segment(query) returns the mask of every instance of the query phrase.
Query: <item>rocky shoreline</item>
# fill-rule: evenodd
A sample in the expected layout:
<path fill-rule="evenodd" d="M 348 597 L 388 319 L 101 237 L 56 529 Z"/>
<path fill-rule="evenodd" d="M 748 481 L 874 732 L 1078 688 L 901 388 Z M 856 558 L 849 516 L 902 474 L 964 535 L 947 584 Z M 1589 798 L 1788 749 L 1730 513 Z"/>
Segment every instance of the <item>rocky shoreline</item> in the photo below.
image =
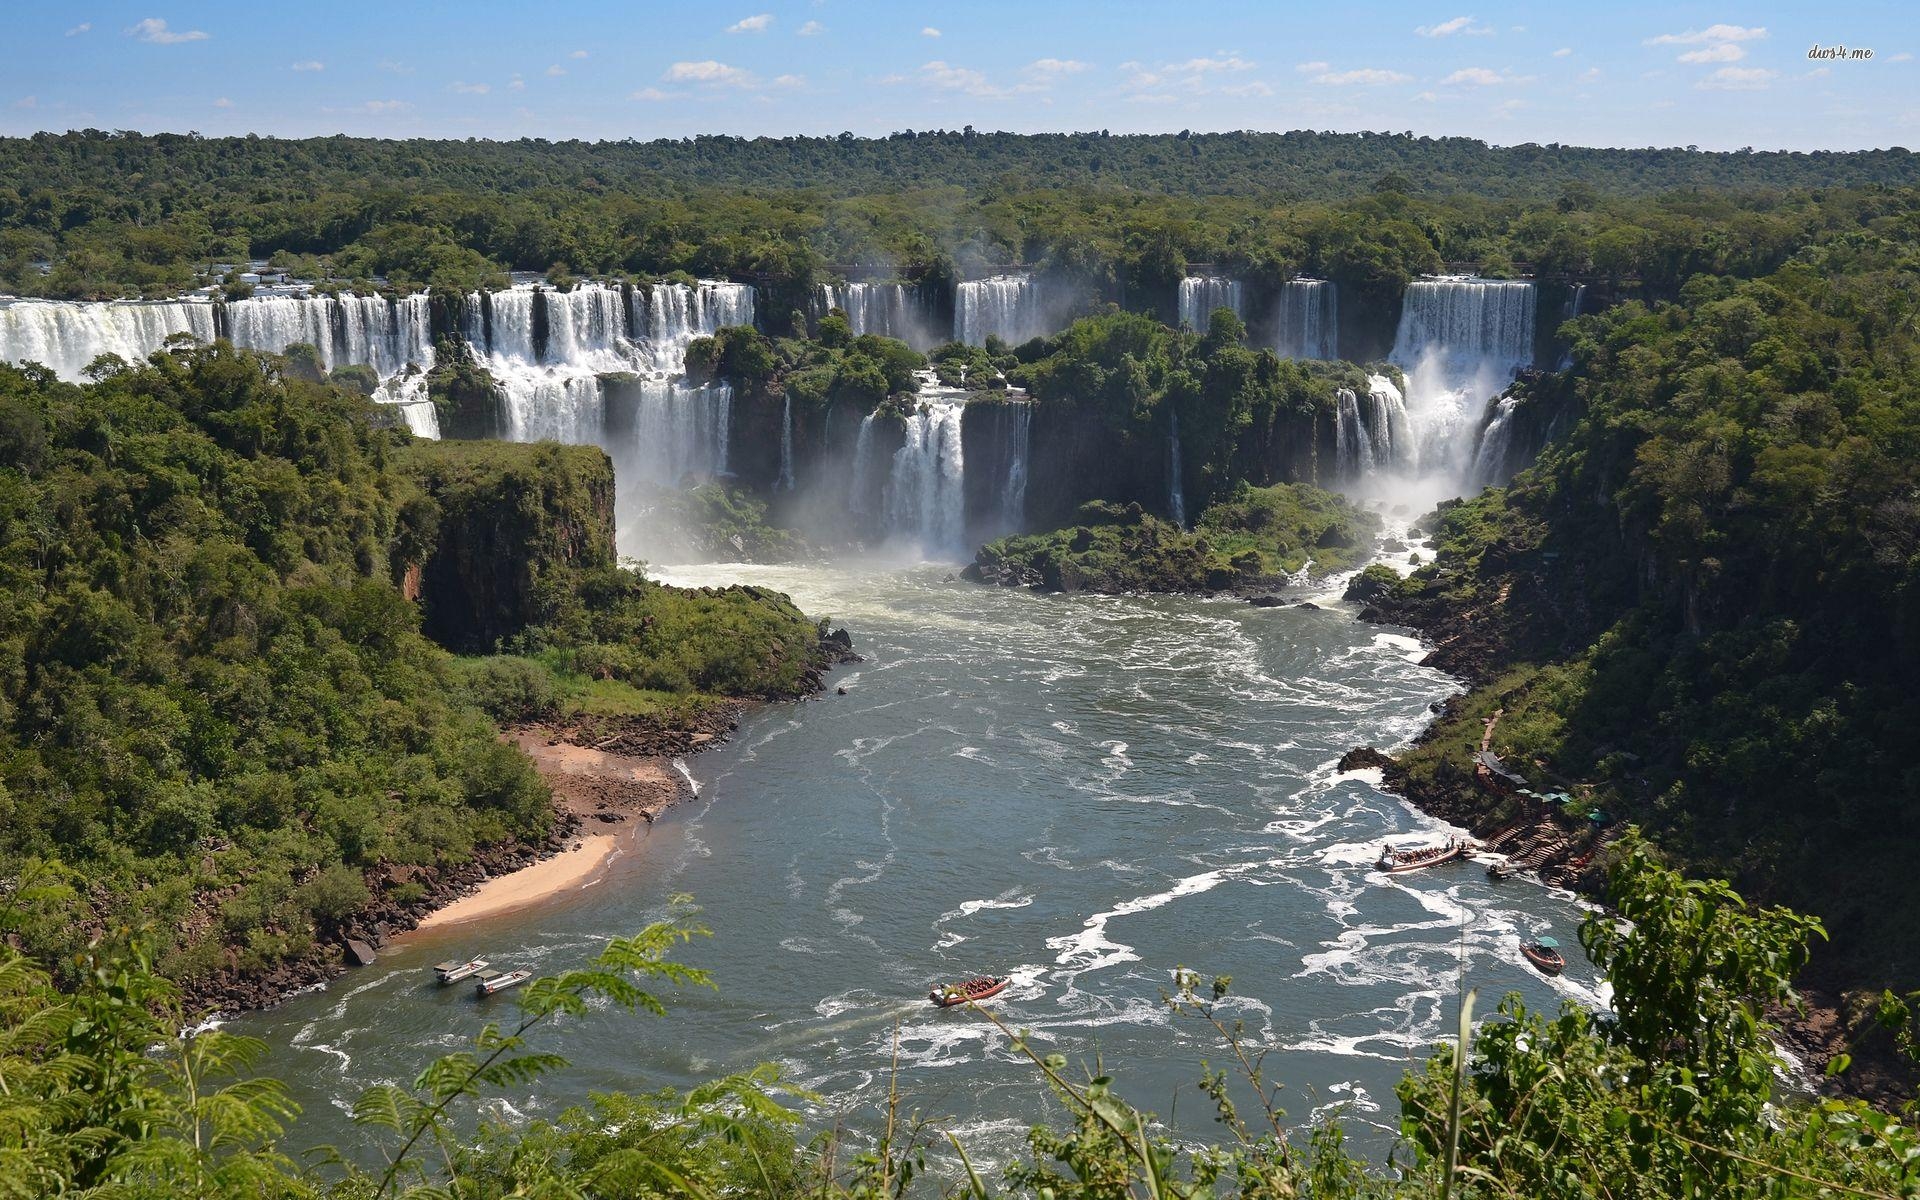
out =
<path fill-rule="evenodd" d="M 1463 828 L 1484 845 L 1551 886 L 1564 887 L 1603 907 L 1606 901 L 1605 847 L 1611 827 L 1584 827 L 1562 810 L 1502 791 L 1478 763 L 1471 769 L 1444 762 L 1431 782 L 1415 778 L 1400 759 L 1372 747 L 1356 747 L 1341 758 L 1339 769 L 1378 768 L 1384 788 L 1425 813 Z M 1815 979 L 1800 983 L 1800 1009 L 1774 1008 L 1766 1016 L 1777 1025 L 1779 1042 L 1801 1062 L 1804 1085 L 1823 1094 L 1858 1098 L 1890 1111 L 1916 1096 L 1912 1068 L 1873 1021 L 1871 1012 L 1837 980 Z M 1454 610 L 1436 598 L 1411 600 L 1380 589 L 1349 589 L 1348 598 L 1364 605 L 1357 620 L 1412 629 L 1432 648 L 1422 663 L 1465 680 L 1468 692 L 1448 698 L 1407 750 L 1429 747 L 1439 739 L 1459 735 L 1472 701 L 1484 699 L 1499 665 L 1510 657 L 1508 639 L 1530 631 L 1513 628 L 1504 592 L 1485 608 Z M 1479 744 L 1487 752 L 1501 710 L 1494 708 Z M 1827 1065 L 1844 1055 L 1852 1062 L 1844 1074 L 1827 1076 Z"/>
<path fill-rule="evenodd" d="M 676 721 L 642 718 L 562 724 L 523 724 L 502 731 L 501 737 L 527 751 L 553 794 L 553 825 L 540 840 L 515 839 L 476 849 L 469 861 L 443 868 L 405 864 L 380 864 L 365 872 L 368 891 L 378 899 L 344 921 L 319 930 L 307 951 L 260 972 L 231 965 L 183 984 L 180 992 L 187 1012 L 225 1016 L 265 1009 L 370 962 L 395 938 L 413 930 L 434 913 L 470 895 L 488 883 L 564 852 L 584 835 L 641 820 L 650 825 L 663 810 L 693 795 L 692 785 L 672 764 L 673 760 L 722 745 L 757 701 L 728 701 Z M 820 640 L 826 667 L 809 675 L 810 693 L 797 699 L 815 699 L 825 693 L 825 668 L 860 661 L 845 630 L 835 630 Z M 392 889 L 417 887 L 418 894 L 404 901 L 391 898 Z"/>

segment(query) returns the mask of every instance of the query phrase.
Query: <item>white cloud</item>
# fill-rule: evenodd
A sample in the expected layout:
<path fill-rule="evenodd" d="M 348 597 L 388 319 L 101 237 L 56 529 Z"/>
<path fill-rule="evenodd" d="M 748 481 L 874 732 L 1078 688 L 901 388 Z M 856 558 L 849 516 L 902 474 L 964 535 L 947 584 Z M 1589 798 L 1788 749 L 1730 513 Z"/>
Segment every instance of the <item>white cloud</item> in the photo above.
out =
<path fill-rule="evenodd" d="M 408 102 L 394 99 L 369 100 L 353 111 L 361 111 L 374 114 L 395 113 L 403 111 L 411 107 Z"/>
<path fill-rule="evenodd" d="M 651 102 L 661 102 L 683 97 L 686 93 L 670 92 L 650 86 L 631 93 L 629 98 L 633 100 Z"/>
<path fill-rule="evenodd" d="M 775 19 L 771 13 L 762 13 L 741 19 L 727 28 L 725 32 L 732 34 L 738 34 L 749 33 L 758 34 L 766 32 Z"/>
<path fill-rule="evenodd" d="M 545 74 L 550 77 L 559 77 L 568 74 L 567 69 L 556 63 L 551 65 L 545 70 Z"/>
<path fill-rule="evenodd" d="M 819 20 L 809 20 L 796 31 L 797 36 L 816 36 L 824 32 L 826 28 Z"/>
<path fill-rule="evenodd" d="M 589 52 L 583 49 L 577 49 L 569 54 L 569 58 L 581 60 L 589 58 Z"/>
<path fill-rule="evenodd" d="M 1552 52 L 1552 57 L 1559 58 L 1570 57 L 1573 53 L 1572 49 L 1563 47 Z"/>
<path fill-rule="evenodd" d="M 37 96 L 33 95 L 27 95 L 14 102 L 13 107 L 17 109 L 33 109 L 37 108 Z"/>
<path fill-rule="evenodd" d="M 1295 70 L 1304 73 L 1310 74 L 1324 72 L 1330 69 L 1330 63 L 1316 60 L 1311 62 L 1305 62 L 1296 65 Z"/>
<path fill-rule="evenodd" d="M 316 72 L 324 70 L 324 64 L 316 59 L 292 63 L 289 68 L 297 72 Z"/>
<path fill-rule="evenodd" d="M 771 82 L 771 86 L 775 88 L 791 89 L 804 87 L 806 83 L 805 76 L 797 74 L 784 74 L 774 78 Z"/>
<path fill-rule="evenodd" d="M 509 90 L 518 92 L 525 90 L 525 80 L 521 74 L 515 73 L 511 78 L 507 86 Z"/>
<path fill-rule="evenodd" d="M 222 109 L 230 109 L 234 107 L 233 101 L 226 97 L 220 97 L 213 102 L 214 107 Z"/>
<path fill-rule="evenodd" d="M 393 60 L 384 60 L 377 65 L 380 70 L 400 75 L 413 75 L 414 68 L 401 62 Z"/>
<path fill-rule="evenodd" d="M 1221 93 L 1226 95 L 1245 98 L 1260 98 L 1271 97 L 1274 93 L 1274 89 L 1267 83 L 1256 80 L 1247 83 L 1225 86 L 1220 89 Z"/>
<path fill-rule="evenodd" d="M 993 85 L 980 70 L 952 65 L 942 60 L 935 60 L 923 64 L 920 69 L 920 82 L 932 87 L 982 98 L 1004 98 L 1014 93 L 1010 89 Z"/>
<path fill-rule="evenodd" d="M 1579 78 L 1581 82 L 1595 82 L 1602 78 L 1604 72 L 1598 67 L 1589 67 Z"/>
<path fill-rule="evenodd" d="M 1525 84 L 1532 81 L 1533 77 L 1513 75 L 1510 71 L 1499 72 L 1483 67 L 1471 67 L 1458 70 L 1441 80 L 1442 85 L 1490 86 Z"/>
<path fill-rule="evenodd" d="M 1903 62 L 1912 60 L 1915 56 L 1910 52 L 1900 52 L 1888 57 L 1887 61 L 1894 62 Z"/>
<path fill-rule="evenodd" d="M 1778 72 L 1768 69 L 1760 68 L 1722 67 L 1695 85 L 1700 90 L 1762 90 L 1769 87 Z"/>
<path fill-rule="evenodd" d="M 64 36 L 69 37 L 79 36 L 90 31 L 92 27 L 90 22 L 83 22 L 67 30 Z"/>
<path fill-rule="evenodd" d="M 1224 53 L 1214 57 L 1202 57 L 1191 59 L 1181 63 L 1164 65 L 1161 69 L 1168 72 L 1191 73 L 1206 73 L 1247 70 L 1255 66 L 1254 62 L 1245 59 L 1234 53 Z"/>
<path fill-rule="evenodd" d="M 1079 73 L 1089 69 L 1089 64 L 1078 60 L 1051 58 L 1042 58 L 1031 63 L 1024 69 L 1030 74 L 1046 78 L 1054 78 Z"/>
<path fill-rule="evenodd" d="M 1135 103 L 1159 105 L 1177 103 L 1183 98 L 1177 95 L 1161 93 L 1139 93 L 1129 97 L 1130 101 Z"/>
<path fill-rule="evenodd" d="M 1439 95 L 1431 90 L 1420 92 L 1413 97 L 1415 101 L 1427 103 L 1437 102 L 1439 99 Z"/>
<path fill-rule="evenodd" d="M 921 36 L 929 38 L 938 38 L 942 36 L 941 30 L 932 26 L 922 27 L 920 32 Z"/>
<path fill-rule="evenodd" d="M 471 83 L 460 81 L 456 81 L 448 86 L 448 90 L 458 94 L 484 95 L 490 92 L 490 85 L 485 83 Z"/>
<path fill-rule="evenodd" d="M 1677 34 L 1665 34 L 1646 39 L 1644 45 L 1683 45 L 1747 41 L 1767 38 L 1768 32 L 1765 27 L 1748 27 L 1726 24 L 1715 24 L 1703 30 L 1690 30 Z"/>
<path fill-rule="evenodd" d="M 1417 35 L 1430 38 L 1438 38 L 1461 34 L 1472 36 L 1488 36 L 1494 32 L 1488 25 L 1474 26 L 1472 16 L 1459 16 L 1434 25 L 1416 27 L 1415 31 Z"/>
<path fill-rule="evenodd" d="M 1411 82 L 1412 76 L 1395 71 L 1378 68 L 1363 68 L 1339 72 L 1324 72 L 1314 77 L 1313 83 L 1331 86 L 1374 86 Z"/>
<path fill-rule="evenodd" d="M 1684 53 L 1679 56 L 1678 61 L 1685 63 L 1704 63 L 1731 62 L 1743 59 L 1748 54 L 1743 46 L 1732 42 L 1722 42 Z"/>
<path fill-rule="evenodd" d="M 211 35 L 201 30 L 174 31 L 170 29 L 164 19 L 149 17 L 126 29 L 126 35 L 152 44 L 171 44 L 208 39 Z"/>
<path fill-rule="evenodd" d="M 662 78 L 669 82 L 692 83 L 739 87 L 752 87 L 755 81 L 749 71 L 713 60 L 675 62 Z"/>

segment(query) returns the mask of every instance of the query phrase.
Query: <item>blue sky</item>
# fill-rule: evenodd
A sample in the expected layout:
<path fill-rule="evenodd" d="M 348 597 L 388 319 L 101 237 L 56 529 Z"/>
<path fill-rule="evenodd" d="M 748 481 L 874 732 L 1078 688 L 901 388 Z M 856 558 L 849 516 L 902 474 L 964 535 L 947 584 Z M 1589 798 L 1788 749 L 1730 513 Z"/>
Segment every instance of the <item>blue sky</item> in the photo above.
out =
<path fill-rule="evenodd" d="M 408 3 L 37 3 L 3 0 L 9 47 L 0 70 L 0 133 L 76 128 L 441 137 L 651 138 L 702 133 L 875 135 L 906 128 L 1153 131 L 1251 129 L 1404 130 L 1501 142 L 1818 149 L 1920 144 L 1920 4 L 1835 2 L 1817 5 L 1633 3 L 1538 6 L 1449 0 L 1372 6 L 1260 3 L 1243 0 L 940 3 L 852 0 L 723 0 L 719 3 Z M 1871 50 L 1868 60 L 1809 60 L 1813 46 Z"/>

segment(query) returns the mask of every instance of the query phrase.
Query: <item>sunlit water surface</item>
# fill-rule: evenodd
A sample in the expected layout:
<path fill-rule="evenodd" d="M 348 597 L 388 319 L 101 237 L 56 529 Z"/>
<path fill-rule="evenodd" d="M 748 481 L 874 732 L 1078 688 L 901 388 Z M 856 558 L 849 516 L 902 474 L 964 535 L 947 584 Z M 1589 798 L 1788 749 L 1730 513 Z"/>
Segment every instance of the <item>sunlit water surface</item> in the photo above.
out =
<path fill-rule="evenodd" d="M 667 815 L 593 887 L 532 911 L 409 939 L 331 986 L 235 1024 L 274 1047 L 266 1069 L 292 1081 L 305 1108 L 298 1141 L 369 1152 L 346 1118 L 352 1098 L 372 1082 L 405 1080 L 514 1003 L 435 986 L 426 967 L 439 959 L 484 954 L 498 968 L 562 969 L 667 913 L 673 894 L 693 894 L 713 935 L 684 951 L 719 987 L 674 994 L 666 1020 L 603 1011 L 557 1030 L 551 1040 L 575 1065 L 507 1102 L 508 1117 L 552 1116 L 593 1091 L 673 1088 L 768 1060 L 821 1099 L 808 1121 L 870 1135 L 880 1122 L 896 1047 L 901 1104 L 959 1132 L 980 1164 L 1004 1163 L 1032 1121 L 1058 1114 L 1038 1073 L 978 1014 L 929 1006 L 929 983 L 989 971 L 1014 977 L 993 1011 L 1045 1052 L 1112 1071 L 1123 1093 L 1195 1140 L 1217 1136 L 1207 1101 L 1192 1087 L 1204 1058 L 1225 1058 L 1211 1029 L 1170 1015 L 1163 999 L 1177 965 L 1233 977 L 1226 1016 L 1243 1022 L 1294 1121 L 1337 1104 L 1376 1152 L 1391 1142 L 1395 1081 L 1445 1033 L 1462 980 L 1488 997 L 1518 988 L 1534 1005 L 1595 998 L 1596 979 L 1584 962 L 1550 982 L 1520 959 L 1521 937 L 1552 933 L 1570 946 L 1581 912 L 1571 897 L 1519 881 L 1493 883 L 1471 862 L 1390 879 L 1369 869 L 1384 840 L 1439 840 L 1444 829 L 1335 763 L 1353 745 L 1395 746 L 1415 736 L 1456 682 L 1422 666 L 1414 639 L 1358 622 L 1333 593 L 1314 597 L 1324 608 L 1258 608 L 1226 600 L 1040 595 L 960 583 L 946 565 L 901 567 L 703 566 L 655 570 L 674 584 L 770 584 L 852 631 L 866 660 L 833 676 L 848 693 L 754 712 L 728 744 L 689 761 L 699 798 Z"/>

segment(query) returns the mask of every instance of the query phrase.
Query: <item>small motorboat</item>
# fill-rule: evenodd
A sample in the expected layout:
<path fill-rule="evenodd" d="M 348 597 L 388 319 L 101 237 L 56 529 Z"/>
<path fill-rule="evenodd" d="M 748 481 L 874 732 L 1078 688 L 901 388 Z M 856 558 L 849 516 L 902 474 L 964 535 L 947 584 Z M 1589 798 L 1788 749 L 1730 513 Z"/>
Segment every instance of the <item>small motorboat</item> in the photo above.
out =
<path fill-rule="evenodd" d="M 1548 976 L 1559 976 L 1565 968 L 1565 960 L 1560 951 L 1556 939 L 1549 937 L 1540 937 L 1534 941 L 1523 944 L 1521 948 L 1523 954 L 1535 967 Z"/>
<path fill-rule="evenodd" d="M 482 997 L 490 996 L 519 985 L 525 982 L 533 976 L 530 970 L 521 969 L 507 972 L 499 972 L 488 970 L 480 971 L 476 977 L 476 993 Z"/>
<path fill-rule="evenodd" d="M 1518 870 L 1507 860 L 1499 860 L 1489 864 L 1486 870 L 1488 877 L 1493 880 L 1498 881 L 1511 878 Z"/>
<path fill-rule="evenodd" d="M 453 984 L 477 974 L 489 966 L 489 961 L 481 958 L 462 962 L 451 960 L 437 964 L 433 968 L 438 981 L 442 986 Z"/>
<path fill-rule="evenodd" d="M 943 984 L 929 992 L 930 1001 L 941 1008 L 976 1002 L 992 997 L 1002 991 L 1010 981 L 1008 977 L 982 976 L 956 984 Z"/>
<path fill-rule="evenodd" d="M 1377 870 L 1389 874 L 1410 872 L 1462 857 L 1468 852 L 1468 842 L 1451 838 L 1442 846 L 1399 848 L 1386 847 L 1375 865 Z"/>

